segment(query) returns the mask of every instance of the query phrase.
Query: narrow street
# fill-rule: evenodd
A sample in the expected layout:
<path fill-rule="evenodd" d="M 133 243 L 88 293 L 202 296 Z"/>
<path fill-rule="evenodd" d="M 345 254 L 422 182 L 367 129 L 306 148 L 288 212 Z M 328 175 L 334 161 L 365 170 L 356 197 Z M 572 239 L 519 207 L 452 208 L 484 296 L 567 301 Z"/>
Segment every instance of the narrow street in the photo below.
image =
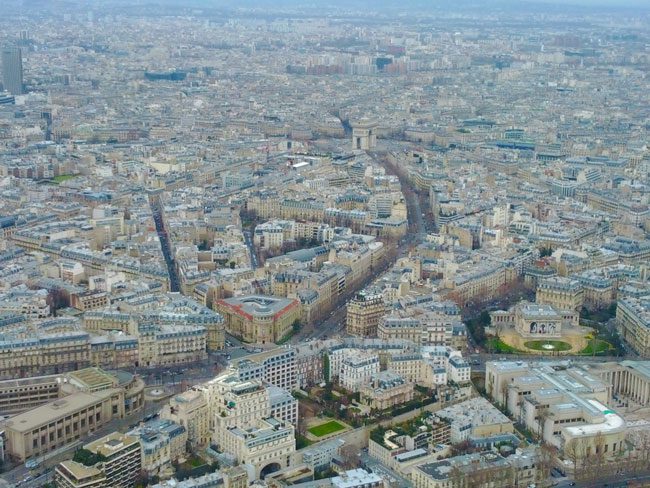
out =
<path fill-rule="evenodd" d="M 159 237 L 161 245 L 161 250 L 168 270 L 170 287 L 170 292 L 180 292 L 180 280 L 173 256 L 171 242 L 167 230 L 165 229 L 163 209 L 159 194 L 155 193 L 150 193 L 149 197 L 149 201 L 157 233 Z"/>

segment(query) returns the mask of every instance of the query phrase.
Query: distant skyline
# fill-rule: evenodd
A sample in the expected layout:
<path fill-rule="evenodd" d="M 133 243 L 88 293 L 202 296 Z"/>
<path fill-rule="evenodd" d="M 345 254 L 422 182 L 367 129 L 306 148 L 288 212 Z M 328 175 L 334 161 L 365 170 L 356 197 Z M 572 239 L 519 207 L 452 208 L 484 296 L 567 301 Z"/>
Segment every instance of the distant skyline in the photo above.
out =
<path fill-rule="evenodd" d="M 421 8 L 432 7 L 454 9 L 472 7 L 489 7 L 495 5 L 507 5 L 517 7 L 548 5 L 590 8 L 640 8 L 645 11 L 650 9 L 650 3 L 646 0 L 502 0 L 459 0 L 450 5 L 447 1 L 435 0 L 409 0 L 405 1 L 389 0 L 182 0 L 116 0 L 112 1 L 100 0 L 59 1 L 27 0 L 6 0 L 6 7 L 21 7 L 26 10 L 36 7 L 51 7 L 56 4 L 71 6 L 85 5 L 89 7 L 106 7 L 112 4 L 147 5 L 154 5 L 158 4 L 194 7 L 202 6 L 214 8 L 223 7 L 253 7 L 290 6 L 297 7 L 316 8 L 321 5 L 325 8 L 330 7 L 355 7 L 361 5 L 370 5 L 376 8 Z"/>

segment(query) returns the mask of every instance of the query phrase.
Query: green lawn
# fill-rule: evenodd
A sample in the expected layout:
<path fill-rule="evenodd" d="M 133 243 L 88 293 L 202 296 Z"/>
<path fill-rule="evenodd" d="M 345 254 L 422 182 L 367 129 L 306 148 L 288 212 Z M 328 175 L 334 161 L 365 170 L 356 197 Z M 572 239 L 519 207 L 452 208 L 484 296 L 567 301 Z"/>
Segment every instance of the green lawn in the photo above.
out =
<path fill-rule="evenodd" d="M 68 180 L 72 179 L 76 177 L 76 175 L 58 175 L 60 176 L 55 176 L 53 179 L 54 182 L 58 184 Z"/>
<path fill-rule="evenodd" d="M 322 437 L 341 430 L 345 430 L 345 426 L 335 420 L 331 420 L 331 421 L 318 425 L 308 429 L 311 434 L 317 437 Z"/>
<path fill-rule="evenodd" d="M 595 350 L 595 355 L 601 354 L 606 352 L 614 348 L 609 342 L 599 339 L 591 339 L 588 344 L 580 353 L 586 355 L 594 355 L 594 348 Z"/>
<path fill-rule="evenodd" d="M 201 466 L 206 464 L 205 460 L 197 456 L 193 456 L 186 462 L 193 468 Z"/>
<path fill-rule="evenodd" d="M 571 345 L 565 342 L 556 340 L 537 340 L 533 341 L 529 341 L 524 344 L 527 348 L 535 350 L 548 352 L 561 351 L 567 351 L 571 349 Z M 554 348 L 545 348 L 544 345 L 550 345 Z"/>
<path fill-rule="evenodd" d="M 504 343 L 501 339 L 497 338 L 489 338 L 486 345 L 486 349 L 495 353 L 520 353 L 520 351 L 514 347 Z"/>

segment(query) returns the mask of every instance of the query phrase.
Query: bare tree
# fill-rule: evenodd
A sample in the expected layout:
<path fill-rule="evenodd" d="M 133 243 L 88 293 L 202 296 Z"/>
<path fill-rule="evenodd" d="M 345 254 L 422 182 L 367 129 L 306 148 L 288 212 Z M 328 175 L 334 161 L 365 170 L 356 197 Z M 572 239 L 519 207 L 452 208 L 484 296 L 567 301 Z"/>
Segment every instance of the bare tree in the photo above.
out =
<path fill-rule="evenodd" d="M 346 468 L 352 469 L 358 466 L 359 460 L 358 454 L 359 450 L 357 446 L 349 444 L 342 447 L 340 451 L 341 457 Z"/>
<path fill-rule="evenodd" d="M 567 443 L 564 447 L 564 456 L 572 462 L 573 468 L 574 473 L 577 474 L 577 468 L 579 460 L 579 454 L 578 450 L 577 441 L 574 439 Z"/>
<path fill-rule="evenodd" d="M 501 398 L 501 403 L 503 408 L 507 410 L 507 406 L 508 386 L 509 386 L 507 382 L 503 382 L 501 386 L 501 392 L 500 390 Z"/>
<path fill-rule="evenodd" d="M 464 474 L 458 466 L 454 465 L 451 469 L 449 473 L 449 477 L 448 477 L 451 482 L 451 488 L 463 488 L 464 484 Z"/>
<path fill-rule="evenodd" d="M 525 424 L 524 417 L 525 408 L 524 407 L 525 403 L 523 398 L 519 400 L 518 411 L 518 419 L 519 423 L 523 425 Z"/>
<path fill-rule="evenodd" d="M 546 480 L 550 476 L 550 472 L 554 462 L 554 460 L 557 455 L 557 449 L 553 446 L 546 442 L 542 442 L 539 449 L 538 466 L 539 464 L 539 480 Z"/>
<path fill-rule="evenodd" d="M 594 442 L 595 452 L 593 456 L 590 456 L 590 462 L 593 463 L 594 467 L 598 472 L 602 472 L 606 463 L 605 448 L 606 440 L 603 434 L 600 432 L 594 437 Z"/>
<path fill-rule="evenodd" d="M 576 479 L 584 479 L 588 473 L 589 465 L 589 458 L 591 455 L 591 447 L 588 440 L 584 438 L 580 438 L 576 440 L 577 444 L 577 449 L 579 464 L 580 468 L 576 474 Z"/>
<path fill-rule="evenodd" d="M 549 410 L 548 406 L 544 406 L 538 409 L 538 415 L 537 420 L 538 418 L 537 429 L 538 429 L 537 434 L 539 439 L 543 439 L 545 423 L 550 418 L 552 414 Z"/>

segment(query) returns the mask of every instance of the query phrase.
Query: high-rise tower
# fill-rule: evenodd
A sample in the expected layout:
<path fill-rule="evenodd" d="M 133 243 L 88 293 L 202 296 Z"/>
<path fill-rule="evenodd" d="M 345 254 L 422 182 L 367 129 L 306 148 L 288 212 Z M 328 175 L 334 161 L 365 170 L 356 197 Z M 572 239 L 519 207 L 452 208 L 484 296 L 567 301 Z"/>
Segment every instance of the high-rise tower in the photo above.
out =
<path fill-rule="evenodd" d="M 4 47 L 2 50 L 2 71 L 4 88 L 13 95 L 19 95 L 24 93 L 23 84 L 23 77 L 22 54 L 19 47 Z"/>

